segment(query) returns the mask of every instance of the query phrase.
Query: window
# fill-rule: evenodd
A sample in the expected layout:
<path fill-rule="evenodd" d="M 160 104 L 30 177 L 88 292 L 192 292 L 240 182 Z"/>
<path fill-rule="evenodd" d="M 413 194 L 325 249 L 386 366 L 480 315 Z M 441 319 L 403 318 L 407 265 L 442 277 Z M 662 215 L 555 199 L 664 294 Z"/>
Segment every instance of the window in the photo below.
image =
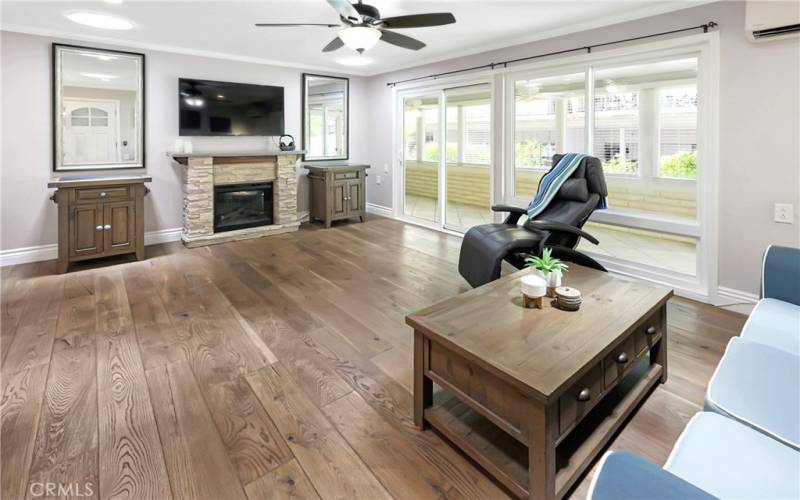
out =
<path fill-rule="evenodd" d="M 598 72 L 595 88 L 594 111 L 595 125 L 593 154 L 603 161 L 604 173 L 613 174 L 636 175 L 639 170 L 639 106 L 640 94 L 636 91 L 627 91 L 616 84 L 613 80 L 603 77 L 603 72 Z"/>
<path fill-rule="evenodd" d="M 545 171 L 552 166 L 552 156 L 558 152 L 580 152 L 585 150 L 585 73 L 570 74 L 543 78 L 521 79 L 514 81 L 513 133 L 514 141 L 514 191 L 516 196 L 530 198 L 535 195 L 539 180 Z"/>
<path fill-rule="evenodd" d="M 666 178 L 684 179 L 695 180 L 697 168 L 697 85 L 661 89 L 659 96 L 659 176 Z"/>

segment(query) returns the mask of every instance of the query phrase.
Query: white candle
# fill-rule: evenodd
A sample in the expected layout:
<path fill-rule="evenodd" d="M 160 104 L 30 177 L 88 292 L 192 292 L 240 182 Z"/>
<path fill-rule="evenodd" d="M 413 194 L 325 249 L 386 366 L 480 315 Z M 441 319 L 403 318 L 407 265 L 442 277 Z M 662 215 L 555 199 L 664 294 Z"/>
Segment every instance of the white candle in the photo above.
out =
<path fill-rule="evenodd" d="M 524 295 L 531 298 L 541 297 L 546 295 L 547 283 L 544 279 L 536 275 L 530 274 L 521 278 L 521 290 Z"/>

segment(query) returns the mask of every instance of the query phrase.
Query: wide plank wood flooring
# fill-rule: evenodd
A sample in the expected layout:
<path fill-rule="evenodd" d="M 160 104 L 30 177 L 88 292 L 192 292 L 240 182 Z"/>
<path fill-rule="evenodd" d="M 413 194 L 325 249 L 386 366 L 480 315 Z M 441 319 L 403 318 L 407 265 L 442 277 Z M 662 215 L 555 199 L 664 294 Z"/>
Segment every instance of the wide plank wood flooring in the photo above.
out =
<path fill-rule="evenodd" d="M 330 230 L 307 224 L 297 233 L 188 250 L 178 243 L 148 247 L 146 261 L 99 265 L 56 276 L 54 261 L 2 268 L 0 335 L 2 356 L 1 447 L 3 500 L 32 497 L 31 487 L 54 482 L 71 488 L 62 495 L 102 498 L 182 499 L 305 498 L 340 499 L 506 498 L 508 494 L 433 432 L 419 432 L 412 424 L 412 331 L 404 323 L 404 315 L 468 288 L 455 270 L 461 240 L 455 237 L 371 215 L 365 223 L 338 225 Z M 729 338 L 740 331 L 744 316 L 676 298 L 669 303 L 670 373 L 668 384 L 659 386 L 614 440 L 611 448 L 631 450 L 661 465 L 689 418 L 702 407 L 704 390 Z M 591 478 L 591 471 L 573 491 L 573 498 L 584 498 Z"/>

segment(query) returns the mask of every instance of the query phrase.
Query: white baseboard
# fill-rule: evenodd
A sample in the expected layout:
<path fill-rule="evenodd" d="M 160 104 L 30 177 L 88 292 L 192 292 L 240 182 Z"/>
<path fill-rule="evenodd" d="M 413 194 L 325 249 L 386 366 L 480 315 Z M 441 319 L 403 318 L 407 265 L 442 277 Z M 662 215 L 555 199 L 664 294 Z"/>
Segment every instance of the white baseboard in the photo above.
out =
<path fill-rule="evenodd" d="M 386 217 L 393 218 L 394 216 L 393 208 L 384 206 L 371 203 L 367 203 L 366 208 L 367 212 Z"/>
<path fill-rule="evenodd" d="M 58 254 L 57 244 L 49 244 L 31 247 L 25 247 L 0 251 L 0 267 L 11 265 L 50 260 L 56 259 Z M 176 241 L 181 239 L 182 228 L 172 228 L 155 231 L 145 232 L 145 246 Z"/>
<path fill-rule="evenodd" d="M 759 299 L 759 295 L 727 287 L 719 286 L 717 296 L 714 305 L 729 310 L 745 314 L 749 314 Z"/>

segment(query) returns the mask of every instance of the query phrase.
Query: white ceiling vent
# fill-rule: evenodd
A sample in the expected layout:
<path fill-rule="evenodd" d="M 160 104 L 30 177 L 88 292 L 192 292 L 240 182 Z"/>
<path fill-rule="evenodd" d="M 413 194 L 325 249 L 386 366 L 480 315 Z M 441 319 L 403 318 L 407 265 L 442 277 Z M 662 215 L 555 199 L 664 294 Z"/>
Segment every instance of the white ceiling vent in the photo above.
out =
<path fill-rule="evenodd" d="M 790 1 L 770 1 L 748 0 L 746 4 L 746 14 L 745 19 L 747 36 L 753 41 L 759 42 L 790 37 L 800 37 L 800 2 Z"/>

